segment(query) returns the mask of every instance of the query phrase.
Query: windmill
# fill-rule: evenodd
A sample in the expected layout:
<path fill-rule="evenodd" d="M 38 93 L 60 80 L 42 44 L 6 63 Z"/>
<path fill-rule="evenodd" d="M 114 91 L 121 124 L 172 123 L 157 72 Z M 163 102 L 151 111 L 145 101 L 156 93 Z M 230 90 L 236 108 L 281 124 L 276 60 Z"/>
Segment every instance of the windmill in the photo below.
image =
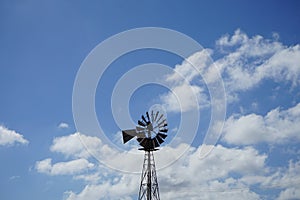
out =
<path fill-rule="evenodd" d="M 138 200 L 160 200 L 159 190 L 156 173 L 153 151 L 156 151 L 158 147 L 162 144 L 167 136 L 166 134 L 168 130 L 167 125 L 166 115 L 163 109 L 150 109 L 150 111 L 146 112 L 146 116 L 142 115 L 140 120 L 138 120 L 138 124 L 135 129 L 125 130 L 122 131 L 123 139 L 124 144 L 133 138 L 136 137 L 137 140 L 142 147 L 138 149 L 145 152 L 144 158 L 143 167 L 139 192 L 139 196 Z"/>

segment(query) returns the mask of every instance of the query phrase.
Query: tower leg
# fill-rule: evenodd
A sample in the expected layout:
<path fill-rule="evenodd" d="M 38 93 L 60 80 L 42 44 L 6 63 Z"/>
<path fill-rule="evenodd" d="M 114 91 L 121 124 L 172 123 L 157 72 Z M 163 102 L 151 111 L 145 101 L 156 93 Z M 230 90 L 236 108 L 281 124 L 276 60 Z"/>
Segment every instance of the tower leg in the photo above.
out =
<path fill-rule="evenodd" d="M 138 200 L 160 200 L 159 194 L 159 190 L 156 173 L 155 164 L 154 158 L 153 151 L 145 151 L 143 167 L 141 178 L 141 182 L 139 192 L 139 196 Z"/>

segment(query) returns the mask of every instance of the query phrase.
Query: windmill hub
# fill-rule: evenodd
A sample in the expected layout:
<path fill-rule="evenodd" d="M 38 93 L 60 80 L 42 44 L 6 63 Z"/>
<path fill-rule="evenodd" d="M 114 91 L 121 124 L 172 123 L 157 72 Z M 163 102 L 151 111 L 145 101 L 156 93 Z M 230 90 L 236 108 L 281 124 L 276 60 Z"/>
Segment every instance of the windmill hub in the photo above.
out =
<path fill-rule="evenodd" d="M 128 142 L 130 140 L 135 137 L 139 143 L 143 148 L 143 150 L 151 151 L 160 146 L 164 141 L 164 140 L 167 136 L 166 134 L 168 130 L 167 127 L 167 121 L 164 114 L 159 111 L 154 112 L 153 110 L 150 111 L 151 115 L 150 117 L 149 112 L 146 112 L 146 117 L 143 115 L 141 116 L 142 120 L 138 120 L 138 124 L 135 129 L 125 130 L 122 131 L 124 144 Z"/>
<path fill-rule="evenodd" d="M 151 132 L 152 134 L 153 128 L 152 123 L 149 123 L 147 126 L 147 132 L 148 130 L 147 134 L 148 132 L 148 137 L 151 137 Z"/>

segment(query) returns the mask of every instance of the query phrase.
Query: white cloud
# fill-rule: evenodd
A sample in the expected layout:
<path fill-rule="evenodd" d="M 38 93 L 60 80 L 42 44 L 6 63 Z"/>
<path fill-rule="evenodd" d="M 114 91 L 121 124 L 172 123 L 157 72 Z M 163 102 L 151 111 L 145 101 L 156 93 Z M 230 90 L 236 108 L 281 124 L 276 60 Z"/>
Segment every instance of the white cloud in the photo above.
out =
<path fill-rule="evenodd" d="M 181 158 L 174 163 L 158 171 L 158 178 L 160 186 L 161 197 L 165 199 L 183 199 L 187 197 L 190 199 L 197 199 L 199 194 L 198 191 L 202 191 L 204 199 L 217 199 L 220 193 L 224 195 L 224 199 L 259 199 L 259 195 L 250 190 L 248 186 L 239 182 L 238 177 L 237 179 L 230 177 L 231 173 L 239 174 L 239 176 L 263 174 L 267 171 L 265 164 L 267 156 L 250 147 L 239 149 L 234 149 L 228 148 L 218 145 L 214 149 L 205 159 L 199 159 L 200 151 L 201 147 L 197 148 L 192 148 Z M 118 163 L 125 171 L 132 168 L 137 170 L 138 173 L 121 173 L 102 166 L 99 162 L 99 167 L 87 160 L 91 157 L 81 143 L 79 137 L 93 148 L 100 149 L 100 157 L 107 152 L 113 151 L 103 144 L 99 138 L 87 136 L 77 133 L 71 135 L 55 138 L 51 147 L 51 151 L 64 154 L 68 158 L 77 158 L 77 159 L 65 162 L 52 163 L 51 158 L 36 162 L 35 168 L 38 172 L 50 175 L 72 175 L 75 180 L 82 180 L 87 184 L 81 192 L 66 191 L 65 195 L 67 200 L 78 200 L 119 199 L 131 199 L 138 194 L 138 190 L 140 181 L 140 173 L 143 161 L 141 153 L 133 155 L 133 150 L 120 153 L 115 152 L 114 156 L 109 157 L 114 164 Z M 164 163 L 177 157 L 176 155 L 186 148 L 187 144 L 181 144 L 175 148 L 166 146 L 163 153 L 159 151 L 155 153 L 155 157 L 157 169 L 160 169 Z M 108 157 L 103 156 L 102 162 L 107 162 Z M 236 188 L 243 188 L 237 191 Z"/>
<path fill-rule="evenodd" d="M 276 199 L 278 200 L 293 199 L 298 199 L 299 197 L 300 185 L 299 187 L 300 179 L 299 175 L 300 171 L 300 162 L 294 162 L 290 159 L 288 166 L 289 167 L 280 167 L 272 171 L 274 171 L 274 172 L 267 175 L 247 176 L 243 177 L 239 180 L 247 185 L 251 185 L 258 184 L 262 190 L 266 191 L 269 189 L 275 189 L 280 190 L 280 192 L 277 197 Z"/>
<path fill-rule="evenodd" d="M 136 149 L 136 148 L 132 150 L 128 151 L 120 152 L 108 145 L 103 143 L 98 137 L 87 136 L 78 132 L 73 134 L 61 137 L 58 137 L 53 140 L 53 143 L 49 149 L 53 152 L 60 153 L 64 155 L 68 158 L 83 158 L 88 159 L 94 157 L 100 161 L 104 164 L 109 167 L 116 167 L 123 170 L 128 172 L 135 171 L 139 170 L 140 167 L 136 165 L 136 162 L 141 160 L 142 156 L 141 152 Z M 124 159 L 132 160 L 130 162 L 119 162 Z"/>
<path fill-rule="evenodd" d="M 21 176 L 16 175 L 14 176 L 9 177 L 9 180 L 12 181 L 18 179 L 22 178 L 21 177 Z"/>
<path fill-rule="evenodd" d="M 7 146 L 14 145 L 18 143 L 21 144 L 25 144 L 25 145 L 29 143 L 29 141 L 25 139 L 24 140 L 24 136 L 17 132 L 13 130 L 11 130 L 5 127 L 0 125 L 0 146 Z"/>
<path fill-rule="evenodd" d="M 234 34 L 234 35 L 230 37 L 229 33 L 222 37 L 216 42 L 219 47 L 231 47 L 233 46 L 242 44 L 248 41 L 249 39 L 247 35 L 243 33 L 242 33 L 240 29 L 237 29 Z"/>
<path fill-rule="evenodd" d="M 78 194 L 75 193 L 71 191 L 67 191 L 67 196 L 68 194 L 67 200 L 90 200 L 111 199 L 119 199 L 128 200 L 133 198 L 130 196 L 137 194 L 138 190 L 139 176 L 137 175 L 123 175 L 123 176 L 116 178 L 112 180 L 107 180 L 102 183 L 97 185 L 91 184 L 86 185 L 86 187 Z"/>
<path fill-rule="evenodd" d="M 291 189 L 295 188 L 295 186 L 299 185 L 300 181 L 300 176 L 299 178 L 300 170 L 300 162 L 293 162 L 291 159 L 288 164 L 288 167 L 282 168 L 280 168 L 274 173 L 269 176 L 266 177 L 261 183 L 262 187 L 269 188 L 276 188 L 287 189 Z M 300 189 L 300 186 L 296 187 Z"/>
<path fill-rule="evenodd" d="M 294 200 L 299 199 L 300 195 L 300 187 L 296 185 L 296 186 L 289 188 L 288 188 L 281 192 L 278 198 L 276 199 L 279 200 L 283 200 L 292 199 L 290 200 L 296 199 Z"/>
<path fill-rule="evenodd" d="M 68 157 L 72 157 L 79 158 L 84 157 L 82 158 L 87 158 L 91 157 L 91 155 L 86 147 L 93 151 L 96 150 L 101 150 L 102 146 L 102 142 L 96 137 L 91 137 L 81 134 L 77 132 L 73 134 L 61 137 L 58 137 L 54 139 L 50 149 L 52 152 L 61 153 Z"/>
<path fill-rule="evenodd" d="M 168 146 L 164 147 L 164 153 L 161 151 L 155 152 L 155 157 L 157 169 L 158 178 L 160 189 L 160 194 L 162 199 L 199 199 L 199 193 L 200 191 L 203 199 L 219 199 L 221 195 L 223 199 L 261 199 L 260 195 L 251 189 L 253 185 L 259 185 L 262 189 L 269 188 L 278 188 L 282 191 L 278 196 L 279 199 L 291 195 L 294 187 L 291 183 L 298 182 L 295 178 L 299 172 L 300 164 L 291 162 L 287 169 L 271 169 L 266 165 L 267 155 L 261 153 L 252 147 L 248 146 L 243 148 L 230 148 L 219 145 L 215 146 L 212 152 L 204 159 L 199 158 L 201 147 L 196 148 L 190 147 L 188 151 L 178 160 L 173 164 L 161 169 L 161 163 L 174 159 L 176 155 L 186 147 L 185 143 L 174 148 Z M 140 154 L 134 157 L 129 155 L 133 152 L 128 151 L 121 153 L 116 153 L 112 158 L 113 162 L 117 162 L 126 169 L 137 167 L 139 173 L 122 173 L 108 168 L 99 163 L 99 166 L 88 161 L 89 157 L 84 147 L 77 147 L 81 144 L 78 137 L 84 140 L 95 148 L 99 148 L 102 154 L 112 151 L 108 147 L 102 148 L 103 144 L 100 139 L 75 133 L 68 136 L 55 138 L 51 147 L 52 151 L 63 154 L 69 157 L 78 159 L 65 162 L 60 162 L 53 164 L 51 159 L 47 159 L 37 162 L 35 168 L 38 172 L 53 175 L 70 175 L 77 180 L 83 180 L 86 185 L 81 192 L 65 191 L 65 199 L 70 200 L 126 199 L 135 199 L 138 192 L 140 181 L 140 173 L 142 165 L 142 159 Z M 299 113 L 298 106 L 285 111 L 287 115 L 294 115 Z M 103 157 L 102 161 L 106 162 L 107 157 Z M 63 149 L 63 144 L 68 148 Z"/>
<path fill-rule="evenodd" d="M 244 116 L 232 116 L 227 119 L 224 129 L 224 135 L 223 139 L 228 143 L 232 144 L 243 145 L 255 144 L 260 142 L 277 143 L 282 143 L 295 140 L 300 141 L 299 125 L 300 123 L 300 103 L 295 106 L 286 110 L 281 110 L 278 108 L 274 109 L 269 112 L 264 116 L 259 115 L 255 114 L 251 114 Z"/>
<path fill-rule="evenodd" d="M 66 122 L 61 122 L 58 126 L 58 128 L 63 129 L 69 128 L 69 124 L 65 123 Z"/>
<path fill-rule="evenodd" d="M 251 89 L 260 84 L 263 80 L 270 79 L 277 82 L 291 82 L 294 87 L 300 84 L 300 45 L 286 46 L 276 40 L 279 38 L 266 39 L 259 35 L 250 37 L 238 29 L 232 36 L 228 35 L 222 36 L 216 43 L 217 47 L 224 55 L 213 62 L 210 57 L 213 56 L 213 51 L 209 49 L 205 49 L 190 56 L 179 65 L 175 65 L 175 72 L 166 77 L 166 81 L 172 84 L 171 89 L 176 90 L 178 96 L 182 96 L 186 97 L 180 102 L 184 112 L 189 109 L 197 109 L 198 105 L 192 105 L 196 103 L 190 101 L 190 95 L 186 94 L 188 85 L 184 83 L 182 77 L 190 83 L 195 95 L 198 99 L 200 108 L 209 104 L 208 99 L 208 94 L 204 85 L 215 83 L 220 79 L 217 73 L 221 73 L 226 88 L 228 101 L 231 102 L 238 100 L 237 92 Z M 168 107 L 170 111 L 179 112 L 181 107 L 173 94 L 170 92 L 161 96 L 161 101 Z M 216 67 L 220 71 L 216 72 Z"/>
<path fill-rule="evenodd" d="M 300 45 L 294 45 L 296 46 L 287 47 L 277 52 L 267 61 L 262 65 L 258 67 L 257 72 L 256 72 L 258 77 L 261 77 L 272 78 L 277 81 L 291 81 L 293 85 L 294 86 L 299 85 L 300 81 Z"/>
<path fill-rule="evenodd" d="M 80 174 L 73 177 L 76 180 L 82 180 L 90 184 L 92 183 L 93 184 L 98 183 L 96 182 L 100 181 L 101 178 L 101 174 L 98 172 L 90 174 Z"/>
<path fill-rule="evenodd" d="M 71 175 L 80 173 L 88 170 L 94 167 L 94 165 L 93 163 L 89 163 L 87 160 L 82 158 L 65 162 L 60 162 L 53 164 L 52 163 L 52 159 L 49 158 L 41 161 L 37 161 L 35 166 L 36 170 L 40 173 L 45 173 L 51 175 Z"/>
<path fill-rule="evenodd" d="M 170 74 L 166 76 L 166 80 L 170 86 L 171 91 L 160 96 L 162 103 L 168 111 L 175 112 L 185 112 L 194 109 L 199 109 L 199 107 L 207 107 L 209 103 L 208 102 L 208 97 L 204 89 L 201 85 L 201 76 L 204 76 L 204 73 L 207 73 L 207 67 L 211 65 L 212 61 L 210 57 L 212 51 L 208 49 L 204 49 L 203 51 L 197 52 L 189 57 L 180 64 L 175 66 L 174 73 Z"/>
<path fill-rule="evenodd" d="M 206 102 L 207 104 L 207 98 L 205 94 L 204 96 L 203 90 L 202 88 L 195 85 L 182 84 L 172 88 L 172 92 L 167 93 L 162 95 L 161 96 L 160 98 L 163 103 L 163 104 L 168 111 L 179 112 L 181 111 L 184 112 L 194 109 L 198 109 L 198 100 L 202 100 L 203 107 Z"/>
<path fill-rule="evenodd" d="M 241 149 L 231 148 L 227 148 L 218 144 L 214 149 L 210 155 L 204 159 L 199 159 L 200 148 L 191 148 L 187 154 L 175 163 L 164 169 L 157 171 L 161 199 L 199 199 L 199 192 L 202 199 L 219 199 L 222 195 L 222 199 L 229 200 L 247 199 L 251 200 L 264 198 L 250 188 L 257 187 L 265 191 L 272 188 L 279 189 L 278 200 L 293 198 L 297 197 L 297 184 L 300 180 L 298 175 L 300 172 L 300 162 L 290 162 L 288 168 L 276 168 L 271 170 L 266 164 L 267 155 L 260 153 L 252 147 L 246 147 Z M 116 171 L 101 169 L 101 173 L 106 175 L 100 179 L 102 181 L 95 182 L 93 177 L 91 182 L 88 182 L 82 191 L 77 193 L 73 191 L 65 191 L 66 200 L 88 200 L 111 199 L 135 199 L 138 192 L 140 181 L 140 174 L 117 173 Z M 160 155 L 158 151 L 155 158 L 157 165 L 162 159 L 166 159 L 169 155 Z M 131 162 L 128 159 L 123 159 L 122 163 Z M 141 161 L 138 165 L 142 165 Z M 82 175 L 82 177 L 90 175 Z"/>
<path fill-rule="evenodd" d="M 176 65 L 174 71 L 175 69 L 175 73 L 171 74 L 170 74 L 166 77 L 167 81 L 176 83 L 180 82 L 183 83 L 183 77 L 186 81 L 190 82 L 197 78 L 197 79 L 201 78 L 200 75 L 203 75 L 206 71 L 208 67 L 212 64 L 211 56 L 213 52 L 209 49 L 204 49 L 200 51 L 193 54 L 184 60 L 180 65 Z"/>
<path fill-rule="evenodd" d="M 73 134 L 61 137 L 58 137 L 54 139 L 52 144 L 50 148 L 51 151 L 54 152 L 61 153 L 67 156 L 68 157 L 72 156 L 75 157 L 82 157 L 86 158 L 90 156 L 89 155 L 87 151 L 85 149 L 83 145 L 80 140 L 80 133 L 75 133 Z"/>
<path fill-rule="evenodd" d="M 300 84 L 300 45 L 286 46 L 276 40 L 279 38 L 266 39 L 259 35 L 250 37 L 238 29 L 232 36 L 228 35 L 222 36 L 216 43 L 217 47 L 224 55 L 213 62 L 210 57 L 213 56 L 213 51 L 209 49 L 205 49 L 194 54 L 189 57 L 180 64 L 175 66 L 175 72 L 166 77 L 166 81 L 171 84 L 171 90 L 177 93 L 177 97 L 183 97 L 179 103 L 172 92 L 161 95 L 161 103 L 165 104 L 169 111 L 180 112 L 180 103 L 183 111 L 205 107 L 209 105 L 208 96 L 205 86 L 221 80 L 217 73 L 221 74 L 226 88 L 228 101 L 231 102 L 238 100 L 237 92 L 249 90 L 260 84 L 263 80 L 270 79 L 277 82 L 290 82 L 294 87 Z M 191 101 L 191 94 L 196 95 L 199 104 L 195 106 L 195 101 Z M 186 87 L 190 87 L 193 93 L 189 93 Z M 182 81 L 185 79 L 187 82 Z"/>
<path fill-rule="evenodd" d="M 108 145 L 103 143 L 98 137 L 87 136 L 78 132 L 73 134 L 61 137 L 58 137 L 53 140 L 53 143 L 49 149 L 53 152 L 60 153 L 64 155 L 68 158 L 83 158 L 88 159 L 94 156 L 104 164 L 110 167 L 117 167 L 117 168 L 127 172 L 137 171 L 141 168 L 135 164 L 137 162 L 141 162 L 142 158 L 142 153 L 136 149 L 136 144 L 134 149 L 127 151 L 120 152 Z M 125 162 L 123 163 L 119 161 L 124 159 L 131 160 L 131 162 Z"/>
<path fill-rule="evenodd" d="M 267 170 L 265 165 L 266 155 L 260 154 L 254 149 L 250 147 L 242 149 L 231 149 L 218 145 L 206 159 L 199 160 L 200 147 L 197 149 L 193 148 L 183 157 L 175 163 L 157 172 L 160 190 L 161 199 L 199 199 L 199 190 L 201 192 L 203 199 L 219 199 L 220 195 L 226 199 L 259 199 L 259 195 L 249 189 L 247 185 L 240 183 L 239 179 L 230 178 L 230 173 L 236 173 L 241 176 L 248 175 L 264 174 Z M 133 199 L 132 197 L 138 194 L 138 190 L 140 181 L 140 174 L 129 174 L 123 173 L 119 174 L 110 170 L 108 177 L 97 184 L 89 184 L 79 193 L 75 193 L 71 191 L 66 192 L 68 200 L 79 200 L 118 199 Z M 161 161 L 172 156 L 172 152 L 176 152 L 181 149 L 173 149 L 169 147 L 170 154 L 163 154 L 155 153 L 155 159 L 158 166 Z M 127 162 L 132 162 L 124 157 L 122 162 L 125 166 Z M 134 163 L 142 167 L 142 161 Z"/>
<path fill-rule="evenodd" d="M 244 91 L 252 88 L 265 79 L 271 79 L 275 81 L 290 81 L 294 85 L 299 85 L 300 69 L 299 65 L 300 61 L 300 46 L 298 45 L 287 47 L 277 41 L 276 38 L 270 39 L 266 39 L 261 36 L 257 35 L 250 38 L 246 34 L 239 30 L 237 30 L 232 36 L 226 35 L 220 38 L 216 43 L 221 52 L 225 53 L 224 57 L 216 60 L 216 64 L 218 65 L 222 72 L 227 90 L 229 92 Z"/>

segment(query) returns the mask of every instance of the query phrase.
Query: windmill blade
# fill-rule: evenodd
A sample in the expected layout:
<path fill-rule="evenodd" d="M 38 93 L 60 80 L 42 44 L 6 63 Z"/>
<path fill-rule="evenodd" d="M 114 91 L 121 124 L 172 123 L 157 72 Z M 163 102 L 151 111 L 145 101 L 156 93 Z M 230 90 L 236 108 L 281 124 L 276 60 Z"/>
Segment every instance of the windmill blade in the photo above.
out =
<path fill-rule="evenodd" d="M 144 138 L 142 139 L 138 139 L 139 142 L 141 146 L 142 146 L 146 149 L 153 149 L 154 147 L 153 142 L 152 144 L 152 139 L 148 138 Z"/>
<path fill-rule="evenodd" d="M 151 110 L 151 122 L 155 121 L 154 120 L 154 112 L 155 111 Z"/>
<path fill-rule="evenodd" d="M 159 131 L 166 133 L 168 132 L 168 129 L 162 129 L 160 130 Z"/>
<path fill-rule="evenodd" d="M 162 139 L 163 138 L 158 135 L 155 137 L 160 144 L 161 144 L 165 141 Z"/>
<path fill-rule="evenodd" d="M 158 124 L 154 127 L 153 128 L 153 129 L 166 127 L 168 125 L 165 118 L 164 120 L 163 120 L 163 121 Z"/>
<path fill-rule="evenodd" d="M 160 145 L 156 138 L 153 138 L 152 140 L 154 148 L 161 146 Z"/>
<path fill-rule="evenodd" d="M 166 123 L 166 119 L 164 119 L 164 120 L 160 122 L 157 126 L 160 127 L 165 123 Z"/>
<path fill-rule="evenodd" d="M 141 126 L 145 126 L 144 127 L 147 125 L 142 122 L 143 121 L 138 120 L 138 124 Z"/>
<path fill-rule="evenodd" d="M 142 147 L 144 145 L 141 145 L 145 139 L 146 138 L 137 138 L 137 140 Z"/>
<path fill-rule="evenodd" d="M 145 117 L 143 116 L 145 115 L 142 115 L 142 119 L 147 125 L 147 121 Z"/>
<path fill-rule="evenodd" d="M 147 138 L 137 138 L 137 140 L 141 146 L 145 147 L 147 142 Z"/>
<path fill-rule="evenodd" d="M 167 135 L 162 133 L 158 133 L 157 136 L 159 136 L 164 139 L 168 136 Z"/>
<path fill-rule="evenodd" d="M 162 114 L 161 114 L 157 121 L 158 122 L 161 120 L 164 115 Z"/>
<path fill-rule="evenodd" d="M 134 129 L 130 130 L 124 130 L 122 131 L 123 141 L 124 144 L 128 142 L 130 140 L 137 135 L 136 130 Z"/>
<path fill-rule="evenodd" d="M 155 147 L 153 141 L 153 139 L 147 138 L 146 142 L 147 140 L 146 147 L 144 148 L 149 149 L 154 149 Z"/>
<path fill-rule="evenodd" d="M 150 119 L 149 114 L 150 113 L 146 112 L 147 120 L 148 118 L 148 123 L 150 123 Z"/>
<path fill-rule="evenodd" d="M 159 113 L 159 111 L 156 112 L 153 122 L 154 120 L 155 122 Z"/>

